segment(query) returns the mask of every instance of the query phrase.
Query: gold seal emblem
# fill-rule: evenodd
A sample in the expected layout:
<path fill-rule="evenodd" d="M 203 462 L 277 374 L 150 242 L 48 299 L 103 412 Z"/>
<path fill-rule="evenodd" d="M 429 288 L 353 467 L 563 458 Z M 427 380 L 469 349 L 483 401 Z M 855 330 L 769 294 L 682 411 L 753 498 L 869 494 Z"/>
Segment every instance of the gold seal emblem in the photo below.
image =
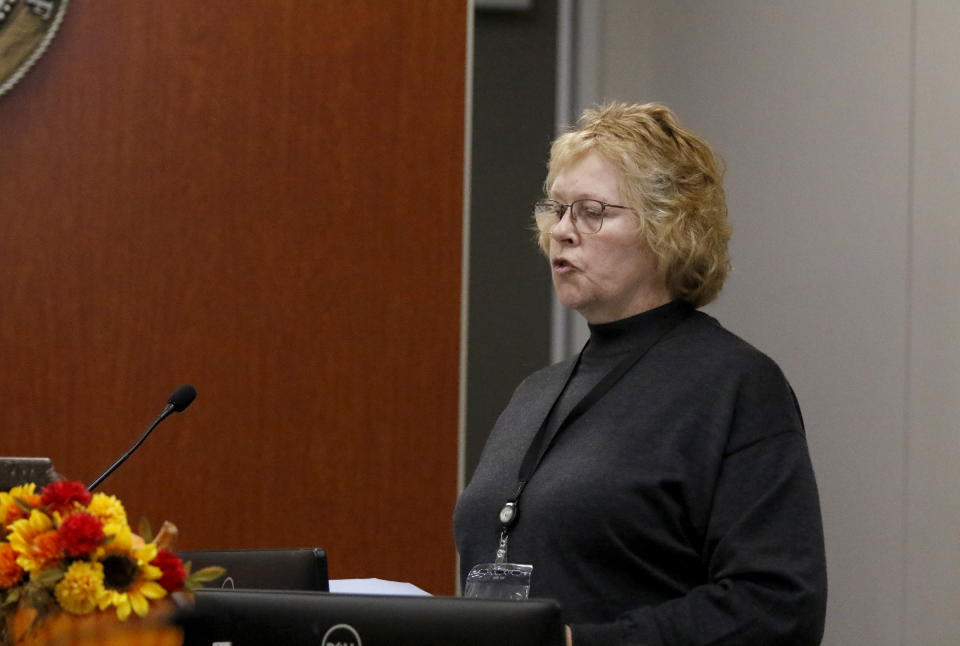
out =
<path fill-rule="evenodd" d="M 62 20 L 69 0 L 0 0 L 0 97 L 12 88 L 41 56 L 54 36 Z"/>

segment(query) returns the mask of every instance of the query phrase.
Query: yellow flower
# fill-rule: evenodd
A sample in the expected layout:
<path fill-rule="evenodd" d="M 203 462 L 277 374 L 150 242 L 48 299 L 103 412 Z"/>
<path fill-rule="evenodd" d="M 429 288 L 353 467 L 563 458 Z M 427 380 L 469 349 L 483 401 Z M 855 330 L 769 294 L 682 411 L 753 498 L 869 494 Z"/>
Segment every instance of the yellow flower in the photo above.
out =
<path fill-rule="evenodd" d="M 9 545 L 18 553 L 17 562 L 26 572 L 40 571 L 51 565 L 61 557 L 59 545 L 52 519 L 41 511 L 33 509 L 29 517 L 14 522 L 10 527 Z"/>
<path fill-rule="evenodd" d="M 36 483 L 27 483 L 25 484 L 16 486 L 10 489 L 9 492 L 0 492 L 0 498 L 7 495 L 11 497 L 19 497 L 24 498 L 35 493 L 36 487 Z"/>
<path fill-rule="evenodd" d="M 108 603 L 100 603 L 100 608 L 104 609 L 112 605 L 116 607 L 117 618 L 124 622 L 132 611 L 141 617 L 146 616 L 149 610 L 149 600 L 163 598 L 167 592 L 155 581 L 137 580 L 127 591 L 107 591 L 110 595 Z"/>
<path fill-rule="evenodd" d="M 89 613 L 106 600 L 112 594 L 104 588 L 104 577 L 102 564 L 79 561 L 71 564 L 64 576 L 54 589 L 54 593 L 59 604 L 64 610 L 70 613 L 80 615 Z"/>
<path fill-rule="evenodd" d="M 35 492 L 36 486 L 33 482 L 27 484 L 14 487 L 7 492 L 0 492 L 0 526 L 5 526 L 14 522 L 22 518 L 26 518 L 28 514 L 21 509 L 15 502 L 15 498 L 19 498 L 29 502 L 39 504 L 39 500 L 38 496 Z"/>
<path fill-rule="evenodd" d="M 124 508 L 120 500 L 113 496 L 101 493 L 97 493 L 92 495 L 91 501 L 87 507 L 87 511 L 100 519 L 104 526 L 104 530 L 106 534 L 114 533 L 111 529 L 128 526 L 127 516 Z"/>
<path fill-rule="evenodd" d="M 128 524 L 125 510 L 120 500 L 113 496 L 96 492 L 92 497 L 90 503 L 85 510 L 102 521 L 104 535 L 109 539 L 107 543 L 98 548 L 95 554 L 95 560 L 101 560 L 112 553 L 132 554 L 134 543 L 134 536 Z"/>
<path fill-rule="evenodd" d="M 120 526 L 114 525 L 109 528 L 104 527 L 104 534 L 110 540 L 96 549 L 95 560 L 103 560 L 107 555 L 119 553 L 132 556 L 133 550 L 133 534 L 129 527 L 125 525 Z"/>
<path fill-rule="evenodd" d="M 140 544 L 134 548 L 134 552 L 139 564 L 145 566 L 155 559 L 158 553 L 159 549 L 156 543 L 143 543 L 141 538 L 140 540 Z"/>
<path fill-rule="evenodd" d="M 136 542 L 129 554 L 115 553 L 108 555 L 105 563 L 110 571 L 105 579 L 108 595 L 98 605 L 102 609 L 115 605 L 118 618 L 123 621 L 133 612 L 140 616 L 145 616 L 149 610 L 149 600 L 163 598 L 168 593 L 157 581 L 162 575 L 162 571 L 150 563 L 157 555 L 158 547 L 153 543 L 145 544 L 140 540 Z M 140 539 L 135 534 L 132 539 Z"/>

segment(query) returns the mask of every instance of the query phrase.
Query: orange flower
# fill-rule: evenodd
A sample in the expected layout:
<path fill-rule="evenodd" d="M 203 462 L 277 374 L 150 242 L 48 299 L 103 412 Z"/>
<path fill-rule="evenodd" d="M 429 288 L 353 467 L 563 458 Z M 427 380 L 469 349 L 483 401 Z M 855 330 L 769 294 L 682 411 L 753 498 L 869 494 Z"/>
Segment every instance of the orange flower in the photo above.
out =
<path fill-rule="evenodd" d="M 29 572 L 39 572 L 52 566 L 58 565 L 63 555 L 62 546 L 52 520 L 45 514 L 35 509 L 31 513 L 29 518 L 18 520 L 10 528 L 9 544 L 18 555 L 17 562 L 23 569 Z"/>
<path fill-rule="evenodd" d="M 5 527 L 22 518 L 26 517 L 26 515 L 20 507 L 15 502 L 10 502 L 0 507 L 0 525 Z"/>
<path fill-rule="evenodd" d="M 42 496 L 33 492 L 34 485 L 27 485 L 13 488 L 9 493 L 5 492 L 0 493 L 0 525 L 7 527 L 18 520 L 29 517 L 30 511 L 25 511 L 15 502 L 14 497 L 20 498 L 29 505 L 33 507 L 40 507 L 42 503 Z"/>
<path fill-rule="evenodd" d="M 31 494 L 23 497 L 23 499 L 32 507 L 36 508 L 42 506 L 42 496 L 39 494 Z"/>
<path fill-rule="evenodd" d="M 34 571 L 42 571 L 48 568 L 58 566 L 64 555 L 62 544 L 58 532 L 54 530 L 43 533 L 37 536 L 34 541 L 32 558 L 38 565 Z"/>
<path fill-rule="evenodd" d="M 17 554 L 8 543 L 0 543 L 0 588 L 9 588 L 13 587 L 19 583 L 23 575 L 24 571 L 16 562 Z"/>

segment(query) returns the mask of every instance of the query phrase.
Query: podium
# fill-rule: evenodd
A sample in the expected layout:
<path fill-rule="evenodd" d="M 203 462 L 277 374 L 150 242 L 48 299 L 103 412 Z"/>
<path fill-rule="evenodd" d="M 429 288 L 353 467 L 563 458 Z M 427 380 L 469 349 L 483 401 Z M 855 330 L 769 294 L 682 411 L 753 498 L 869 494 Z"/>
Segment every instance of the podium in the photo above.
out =
<path fill-rule="evenodd" d="M 559 604 L 552 600 L 538 599 L 518 601 L 442 597 L 328 593 L 326 552 L 317 548 L 294 550 L 241 550 L 180 552 L 188 560 L 225 566 L 237 585 L 255 589 L 197 589 L 193 602 L 183 602 L 172 620 L 183 629 L 184 646 L 265 644 L 366 646 L 563 646 L 564 631 Z M 31 482 L 40 488 L 60 478 L 48 458 L 0 458 L 0 491 Z M 143 628 L 150 635 L 157 626 L 168 632 L 176 632 L 156 622 Z M 127 626 L 131 638 L 141 627 Z M 115 630 L 122 631 L 126 624 L 118 623 Z"/>

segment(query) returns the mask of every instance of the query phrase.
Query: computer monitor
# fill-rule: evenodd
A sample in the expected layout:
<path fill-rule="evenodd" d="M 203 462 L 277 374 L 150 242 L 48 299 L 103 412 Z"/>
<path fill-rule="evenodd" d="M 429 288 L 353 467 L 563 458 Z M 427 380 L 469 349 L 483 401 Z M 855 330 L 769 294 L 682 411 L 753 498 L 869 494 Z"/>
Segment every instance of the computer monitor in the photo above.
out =
<path fill-rule="evenodd" d="M 178 615 L 177 621 L 184 629 L 184 646 L 210 646 L 217 643 L 238 646 L 269 644 L 330 646 L 563 646 L 564 634 L 559 605 L 553 600 L 539 599 L 520 601 L 457 598 L 336 594 L 289 591 L 239 590 L 231 592 L 212 589 L 197 590 L 194 606 Z"/>
<path fill-rule="evenodd" d="M 28 483 L 34 483 L 40 488 L 60 478 L 54 470 L 50 458 L 41 457 L 0 457 L 0 491 L 6 491 L 16 486 Z"/>
<path fill-rule="evenodd" d="M 208 587 L 280 590 L 329 591 L 327 557 L 325 551 L 319 548 L 293 548 L 289 549 L 252 549 L 179 551 L 178 555 L 185 562 L 191 562 L 193 572 L 210 565 L 219 565 L 226 569 L 226 577 L 207 584 Z"/>

